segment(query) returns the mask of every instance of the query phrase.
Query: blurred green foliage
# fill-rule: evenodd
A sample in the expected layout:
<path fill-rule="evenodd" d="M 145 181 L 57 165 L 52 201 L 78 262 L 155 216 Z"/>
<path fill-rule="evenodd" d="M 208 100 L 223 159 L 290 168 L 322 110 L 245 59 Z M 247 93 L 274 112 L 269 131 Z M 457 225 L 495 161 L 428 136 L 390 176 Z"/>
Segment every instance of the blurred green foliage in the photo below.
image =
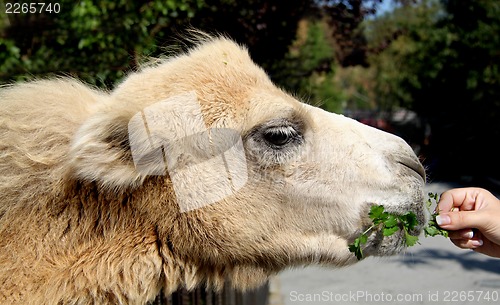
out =
<path fill-rule="evenodd" d="M 414 4 L 400 7 L 390 13 L 369 22 L 365 27 L 370 46 L 373 51 L 370 56 L 371 69 L 375 71 L 374 76 L 376 103 L 381 108 L 389 109 L 402 106 L 414 109 L 432 127 L 432 136 L 427 158 L 440 165 L 432 170 L 435 176 L 448 177 L 467 176 L 474 177 L 478 176 L 499 177 L 500 167 L 497 157 L 495 141 L 500 138 L 500 52 L 500 39 L 498 35 L 500 31 L 500 2 L 491 0 L 463 1 L 448 0 L 444 1 L 422 0 Z"/>
<path fill-rule="evenodd" d="M 240 42 L 249 45 L 253 57 L 265 67 L 287 52 L 289 43 L 295 36 L 295 31 L 298 20 L 311 2 L 307 0 L 275 1 L 249 0 L 243 4 L 235 0 L 214 1 L 210 0 L 128 1 L 58 0 L 61 8 L 59 13 L 44 12 L 33 14 L 4 14 L 0 16 L 0 82 L 10 82 L 35 76 L 40 77 L 62 73 L 80 78 L 89 83 L 102 87 L 111 87 L 129 71 L 136 69 L 142 61 L 151 56 L 161 56 L 167 46 L 174 45 L 184 48 L 184 43 L 179 39 L 187 28 L 195 27 L 210 32 L 223 32 Z M 4 3 L 0 2 L 1 12 L 5 12 Z M 274 48 L 269 48 L 270 43 L 274 44 Z"/>
<path fill-rule="evenodd" d="M 343 96 L 341 91 L 337 87 L 333 80 L 335 75 L 334 52 L 331 41 L 329 41 L 327 25 L 324 20 L 304 19 L 299 24 L 298 36 L 292 45 L 289 52 L 285 55 L 284 59 L 280 60 L 272 70 L 276 72 L 272 76 L 279 81 L 281 85 L 289 91 L 294 93 L 303 99 L 322 105 L 326 109 L 333 112 L 342 112 L 342 106 Z"/>
<path fill-rule="evenodd" d="M 165 28 L 174 26 L 179 20 L 184 21 L 191 17 L 204 6 L 204 2 L 200 0 L 168 1 L 102 1 L 82 0 L 78 1 L 60 0 L 60 13 L 43 12 L 34 14 L 9 14 L 2 17 L 4 29 L 0 39 L 0 49 L 6 50 L 5 60 L 0 61 L 0 78 L 3 82 L 17 80 L 32 76 L 45 76 L 62 72 L 82 79 L 97 86 L 108 86 L 123 77 L 128 70 L 136 67 L 141 57 L 151 54 L 158 50 L 157 41 L 162 38 Z"/>

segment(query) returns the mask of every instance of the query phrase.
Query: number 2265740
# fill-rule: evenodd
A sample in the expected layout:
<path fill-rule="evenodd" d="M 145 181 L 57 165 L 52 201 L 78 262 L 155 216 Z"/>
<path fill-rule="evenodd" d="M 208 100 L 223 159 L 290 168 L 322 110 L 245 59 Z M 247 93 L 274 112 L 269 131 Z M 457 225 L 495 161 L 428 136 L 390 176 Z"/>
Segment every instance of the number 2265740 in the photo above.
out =
<path fill-rule="evenodd" d="M 7 2 L 5 5 L 5 14 L 36 14 L 47 13 L 51 14 L 53 13 L 58 14 L 61 10 L 61 5 L 58 3 L 46 3 L 42 2 L 34 3 L 14 3 Z"/>

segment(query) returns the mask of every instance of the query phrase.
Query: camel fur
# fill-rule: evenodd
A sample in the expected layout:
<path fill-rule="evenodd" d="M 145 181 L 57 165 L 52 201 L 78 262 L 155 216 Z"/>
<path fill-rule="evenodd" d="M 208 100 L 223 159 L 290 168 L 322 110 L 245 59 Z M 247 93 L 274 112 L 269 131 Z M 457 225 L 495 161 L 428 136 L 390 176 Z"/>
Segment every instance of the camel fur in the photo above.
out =
<path fill-rule="evenodd" d="M 187 52 L 133 72 L 111 92 L 94 89 L 74 79 L 62 78 L 22 83 L 0 87 L 0 304 L 145 304 L 160 293 L 169 294 L 181 287 L 192 289 L 200 285 L 217 290 L 227 281 L 236 288 L 245 289 L 260 285 L 270 276 L 287 267 L 311 264 L 342 266 L 354 263 L 356 259 L 346 247 L 368 225 L 367 212 L 372 204 L 383 204 L 392 212 L 414 211 L 423 224 L 423 187 L 425 174 L 417 158 L 403 140 L 344 117 L 304 104 L 274 85 L 264 71 L 253 63 L 245 48 L 224 37 L 205 37 Z M 403 236 L 397 234 L 386 238 L 374 231 L 365 248 L 365 255 L 391 255 L 404 250 Z M 162 146 L 148 146 L 149 138 L 141 139 L 142 129 L 153 132 Z M 141 124 L 143 118 L 149 118 L 157 124 L 146 130 Z M 163 152 L 161 160 L 155 157 L 157 152 Z"/>

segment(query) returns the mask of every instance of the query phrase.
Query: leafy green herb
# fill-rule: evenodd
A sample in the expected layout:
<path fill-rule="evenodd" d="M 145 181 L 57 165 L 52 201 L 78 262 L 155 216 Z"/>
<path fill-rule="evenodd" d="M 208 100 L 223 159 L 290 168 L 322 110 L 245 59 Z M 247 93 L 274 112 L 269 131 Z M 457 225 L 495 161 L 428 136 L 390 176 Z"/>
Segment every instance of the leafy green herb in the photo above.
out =
<path fill-rule="evenodd" d="M 448 237 L 448 231 L 443 229 L 438 226 L 436 220 L 436 216 L 438 215 L 438 211 L 436 210 L 432 212 L 430 211 L 433 204 L 433 200 L 436 205 L 439 201 L 439 196 L 435 193 L 430 193 L 428 194 L 429 198 L 426 203 L 427 208 L 431 214 L 431 218 L 428 223 L 427 227 L 424 228 L 424 233 L 426 237 L 430 236 L 432 237 L 437 235 L 441 235 L 445 237 Z"/>
<path fill-rule="evenodd" d="M 372 225 L 368 228 L 355 239 L 353 243 L 349 245 L 349 251 L 354 253 L 359 261 L 363 258 L 363 254 L 362 245 L 366 244 L 368 237 L 368 233 L 377 228 L 382 232 L 383 236 L 391 236 L 399 230 L 403 230 L 405 234 L 405 241 L 407 246 L 413 246 L 418 240 L 418 236 L 414 236 L 409 233 L 418 223 L 416 216 L 413 212 L 409 212 L 403 215 L 394 214 L 386 212 L 384 206 L 381 205 L 371 206 L 369 216 L 372 221 Z"/>
<path fill-rule="evenodd" d="M 369 214 L 370 219 L 372 220 L 372 225 L 369 227 L 355 239 L 353 243 L 349 245 L 349 251 L 354 253 L 359 261 L 363 258 L 363 253 L 362 246 L 367 243 L 369 233 L 374 229 L 378 229 L 382 232 L 383 236 L 391 236 L 399 230 L 403 230 L 405 235 L 405 244 L 408 246 L 414 246 L 418 241 L 419 237 L 412 235 L 409 233 L 418 223 L 417 217 L 413 212 L 409 212 L 403 215 L 400 215 L 386 212 L 384 206 L 380 205 L 376 205 L 371 207 Z M 426 237 L 440 235 L 448 237 L 448 231 L 440 228 L 435 219 L 438 214 L 437 211 L 432 212 L 430 211 L 433 201 L 437 204 L 439 198 L 438 194 L 428 193 L 429 198 L 426 203 L 426 207 L 431 214 L 431 218 L 424 230 Z"/>

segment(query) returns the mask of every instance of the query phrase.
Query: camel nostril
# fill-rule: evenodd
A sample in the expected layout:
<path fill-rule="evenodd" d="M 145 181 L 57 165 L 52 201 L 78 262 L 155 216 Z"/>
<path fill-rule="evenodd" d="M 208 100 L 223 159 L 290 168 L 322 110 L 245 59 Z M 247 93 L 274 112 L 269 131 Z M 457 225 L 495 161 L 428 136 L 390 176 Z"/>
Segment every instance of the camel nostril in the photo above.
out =
<path fill-rule="evenodd" d="M 417 174 L 419 178 L 421 178 L 425 184 L 426 180 L 426 175 L 425 170 L 421 163 L 415 158 L 409 157 L 405 157 L 400 159 L 397 162 L 405 167 L 410 170 L 413 175 Z"/>

